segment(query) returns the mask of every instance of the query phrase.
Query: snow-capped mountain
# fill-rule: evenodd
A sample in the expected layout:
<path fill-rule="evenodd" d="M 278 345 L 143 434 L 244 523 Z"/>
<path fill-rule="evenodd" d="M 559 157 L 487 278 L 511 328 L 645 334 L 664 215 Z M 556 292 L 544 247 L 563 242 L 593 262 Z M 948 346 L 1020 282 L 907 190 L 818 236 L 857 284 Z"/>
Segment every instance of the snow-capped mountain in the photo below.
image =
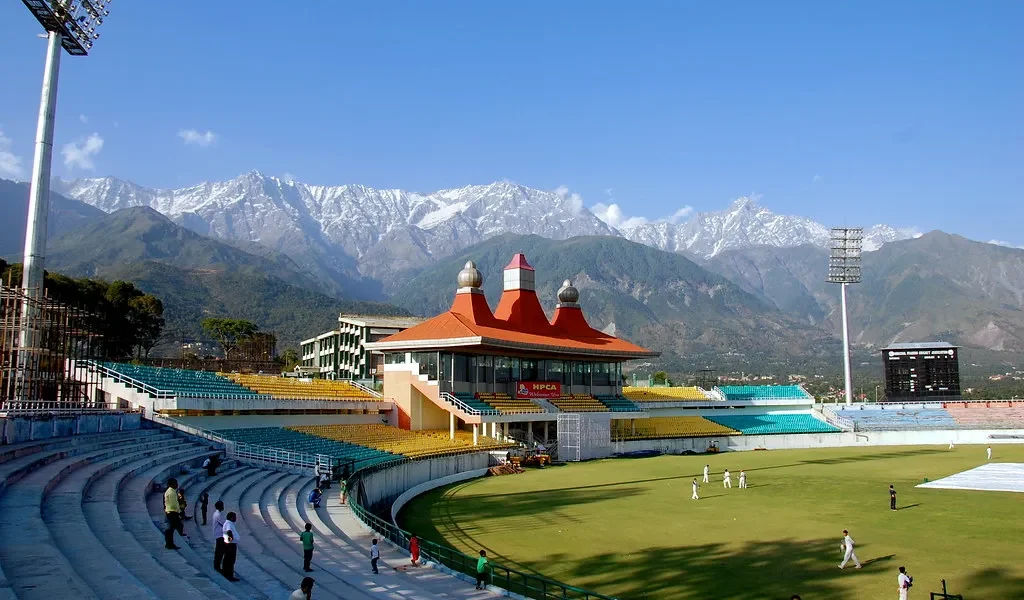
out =
<path fill-rule="evenodd" d="M 113 177 L 54 182 L 55 190 L 107 212 L 134 206 L 147 206 L 200 233 L 227 240 L 256 242 L 287 254 L 313 273 L 331 271 L 353 276 L 362 274 L 379 280 L 404 269 L 422 267 L 487 238 L 506 233 L 533 234 L 558 240 L 581 235 L 622 235 L 628 239 L 668 251 L 684 251 L 707 258 L 726 250 L 762 245 L 786 247 L 808 243 L 828 247 L 829 228 L 805 217 L 776 215 L 750 198 L 740 198 L 723 211 L 698 213 L 684 223 L 652 222 L 620 231 L 603 222 L 574 196 L 557 191 L 543 191 L 504 181 L 422 194 L 395 189 L 381 190 L 358 185 L 322 186 L 287 181 L 253 171 L 231 180 L 175 189 L 149 189 Z M 912 232 L 878 225 L 865 231 L 865 250 L 873 250 L 885 242 L 911 237 Z"/>
<path fill-rule="evenodd" d="M 758 204 L 754 199 L 743 197 L 733 202 L 726 210 L 696 213 L 688 221 L 676 224 L 666 221 L 648 222 L 622 231 L 624 236 L 634 241 L 672 252 L 686 252 L 706 258 L 710 258 L 724 251 L 759 246 L 790 247 L 806 244 L 828 247 L 830 231 L 828 227 L 805 217 L 778 215 Z M 877 250 L 884 243 L 917 236 L 914 229 L 899 229 L 886 225 L 877 225 L 864 230 L 863 248 L 867 251 Z"/>

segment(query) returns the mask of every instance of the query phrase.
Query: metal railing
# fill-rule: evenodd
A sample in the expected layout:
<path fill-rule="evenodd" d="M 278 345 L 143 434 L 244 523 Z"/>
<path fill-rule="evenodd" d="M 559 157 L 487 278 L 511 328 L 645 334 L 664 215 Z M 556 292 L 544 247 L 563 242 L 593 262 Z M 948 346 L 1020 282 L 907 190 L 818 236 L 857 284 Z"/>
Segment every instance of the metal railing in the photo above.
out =
<path fill-rule="evenodd" d="M 170 399 L 175 397 L 175 392 L 167 390 L 162 390 L 142 381 L 140 381 L 109 368 L 93 360 L 84 360 L 80 362 L 88 368 L 96 371 L 103 377 L 108 377 L 119 383 L 138 389 L 157 399 Z"/>
<path fill-rule="evenodd" d="M 539 575 L 510 568 L 490 561 L 488 583 L 528 598 L 543 600 L 616 600 L 611 597 L 559 582 Z M 383 538 L 408 551 L 411 533 L 374 514 L 363 506 L 359 500 L 362 476 L 378 469 L 357 471 L 348 488 L 357 492 L 350 495 L 350 504 L 356 517 Z M 421 558 L 432 561 L 454 571 L 475 577 L 478 557 L 470 556 L 451 547 L 420 538 L 420 550 Z M 386 468 L 394 467 L 395 463 L 388 463 Z"/>
<path fill-rule="evenodd" d="M 349 383 L 353 386 L 369 394 L 378 399 L 382 398 L 382 394 L 379 392 L 363 384 L 357 382 L 353 380 L 349 380 Z"/>
<path fill-rule="evenodd" d="M 502 413 L 496 409 L 482 410 L 471 407 L 463 401 L 452 394 L 444 391 L 440 391 L 439 394 L 440 399 L 450 404 L 467 414 L 484 416 L 491 415 L 499 415 Z"/>
<path fill-rule="evenodd" d="M 822 405 L 820 411 L 826 422 L 845 431 L 856 431 L 856 423 L 852 419 L 837 414 L 832 408 Z"/>
<path fill-rule="evenodd" d="M 0 415 L 9 416 L 41 414 L 58 415 L 71 415 L 97 413 L 103 413 L 138 412 L 138 409 L 125 408 L 121 410 L 117 403 L 87 402 L 43 401 L 4 401 L 0 406 Z"/>

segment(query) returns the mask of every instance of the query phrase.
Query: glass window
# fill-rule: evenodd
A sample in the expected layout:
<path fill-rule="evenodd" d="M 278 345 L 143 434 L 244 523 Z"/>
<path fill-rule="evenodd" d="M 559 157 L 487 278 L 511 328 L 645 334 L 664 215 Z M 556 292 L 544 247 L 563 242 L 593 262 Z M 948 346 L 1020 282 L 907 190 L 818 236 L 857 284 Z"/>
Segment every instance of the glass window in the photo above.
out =
<path fill-rule="evenodd" d="M 439 366 L 438 361 L 438 352 L 430 352 L 426 353 L 427 371 L 428 378 L 436 381 L 438 378 L 438 370 Z"/>
<path fill-rule="evenodd" d="M 521 373 L 521 362 L 519 358 L 510 358 L 511 366 L 511 381 L 518 381 L 522 380 Z"/>
<path fill-rule="evenodd" d="M 593 385 L 598 386 L 608 386 L 610 382 L 610 364 L 603 362 L 593 363 Z"/>
<path fill-rule="evenodd" d="M 512 377 L 512 361 L 506 357 L 494 357 L 493 361 L 494 365 L 494 371 L 495 381 L 499 383 L 504 383 L 510 381 L 510 377 Z"/>
<path fill-rule="evenodd" d="M 457 354 L 454 357 L 454 381 L 465 382 L 469 380 L 469 356 Z"/>
<path fill-rule="evenodd" d="M 538 380 L 538 376 L 537 361 L 530 359 L 522 359 L 521 364 L 521 376 L 519 380 L 526 381 L 534 381 Z"/>
<path fill-rule="evenodd" d="M 439 379 L 442 381 L 448 382 L 452 381 L 452 361 L 453 355 L 450 353 L 441 353 L 439 357 Z"/>

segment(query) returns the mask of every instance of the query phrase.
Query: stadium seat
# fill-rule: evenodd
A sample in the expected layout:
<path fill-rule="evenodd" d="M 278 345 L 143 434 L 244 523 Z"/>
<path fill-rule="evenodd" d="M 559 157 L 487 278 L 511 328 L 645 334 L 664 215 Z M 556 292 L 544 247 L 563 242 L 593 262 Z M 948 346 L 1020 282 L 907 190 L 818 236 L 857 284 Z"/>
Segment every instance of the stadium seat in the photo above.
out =
<path fill-rule="evenodd" d="M 711 395 L 696 387 L 627 387 L 622 388 L 625 397 L 635 402 L 669 402 L 692 401 L 705 401 L 714 399 Z"/>
<path fill-rule="evenodd" d="M 343 442 L 301 432 L 297 430 L 277 427 L 261 427 L 257 428 L 224 429 L 215 431 L 220 436 L 233 441 L 309 454 L 321 454 L 337 458 L 344 462 L 353 461 L 355 469 L 371 466 L 400 459 L 399 455 L 381 451 L 370 447 Z"/>
<path fill-rule="evenodd" d="M 262 394 L 269 394 L 276 398 L 285 399 L 291 398 L 356 401 L 376 401 L 381 399 L 380 395 L 373 394 L 345 380 L 331 380 L 323 379 L 301 380 L 296 378 L 276 376 L 248 374 L 224 374 L 225 377 L 243 386 Z"/>
<path fill-rule="evenodd" d="M 1003 401 L 1005 402 L 978 402 L 946 403 L 945 406 L 947 411 L 953 418 L 958 428 L 965 429 L 987 429 L 1024 428 L 1024 402 Z"/>
<path fill-rule="evenodd" d="M 784 434 L 803 433 L 827 433 L 840 432 L 840 429 L 822 421 L 809 414 L 751 415 L 709 416 L 709 420 L 747 435 Z"/>
<path fill-rule="evenodd" d="M 612 440 L 633 440 L 715 436 L 726 435 L 738 435 L 737 431 L 709 420 L 702 417 L 652 417 L 647 419 L 625 420 L 612 420 Z"/>
<path fill-rule="evenodd" d="M 609 412 L 610 408 L 589 394 L 573 394 L 550 400 L 561 412 Z"/>
<path fill-rule="evenodd" d="M 727 400 L 757 400 L 790 399 L 808 400 L 812 398 L 800 385 L 744 385 L 742 386 L 722 386 L 718 388 Z"/>
<path fill-rule="evenodd" d="M 613 412 L 640 412 L 639 407 L 630 400 L 622 396 L 614 395 L 596 395 L 595 398 Z"/>
<path fill-rule="evenodd" d="M 411 458 L 423 458 L 462 453 L 515 447 L 516 444 L 501 442 L 485 436 L 478 436 L 478 446 L 473 446 L 471 432 L 457 431 L 455 440 L 449 440 L 449 431 L 432 430 L 415 432 L 380 424 L 352 424 L 350 425 L 314 425 L 289 427 L 288 429 L 306 434 L 349 444 L 355 444 Z"/>
<path fill-rule="evenodd" d="M 211 372 L 153 367 L 123 363 L 104 362 L 100 364 L 107 369 L 135 381 L 163 391 L 172 392 L 179 396 L 188 397 L 216 397 L 249 398 L 260 397 L 258 393 Z M 128 385 L 133 385 L 138 391 L 143 391 L 143 387 L 122 379 Z"/>
<path fill-rule="evenodd" d="M 495 407 L 478 398 L 474 394 L 462 393 L 455 393 L 454 396 L 468 406 L 473 409 L 484 412 L 497 410 Z"/>
<path fill-rule="evenodd" d="M 522 398 L 514 398 L 504 393 L 477 393 L 477 398 L 503 413 L 513 414 L 520 413 L 533 413 L 544 412 L 543 408 L 528 399 Z"/>

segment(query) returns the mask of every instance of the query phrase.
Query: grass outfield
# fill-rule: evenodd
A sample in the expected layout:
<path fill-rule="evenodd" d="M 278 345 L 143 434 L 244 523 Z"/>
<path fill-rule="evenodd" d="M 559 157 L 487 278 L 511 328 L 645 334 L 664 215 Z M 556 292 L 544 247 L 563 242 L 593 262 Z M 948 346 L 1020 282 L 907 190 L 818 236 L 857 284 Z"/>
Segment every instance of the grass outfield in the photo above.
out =
<path fill-rule="evenodd" d="M 445 542 L 470 554 L 485 548 L 493 560 L 622 599 L 786 599 L 798 592 L 803 599 L 866 600 L 897 598 L 897 567 L 904 564 L 916 579 L 910 598 L 927 599 L 945 577 L 952 593 L 962 593 L 967 600 L 1024 598 L 1024 493 L 915 489 L 925 478 L 934 480 L 984 464 L 984 446 L 962 446 L 955 449 L 916 446 L 741 452 L 706 455 L 604 460 L 528 472 L 517 476 L 490 477 L 435 490 L 412 501 L 400 514 L 401 525 L 423 538 Z M 865 568 L 839 571 L 841 530 L 850 529 Z M 994 445 L 993 462 L 1024 462 L 1024 445 Z M 701 501 L 691 501 L 691 478 L 700 476 L 704 463 L 711 464 L 712 483 L 701 486 Z M 749 489 L 722 489 L 721 471 L 728 466 L 735 487 L 741 467 L 747 471 Z M 900 511 L 889 511 L 888 484 L 896 485 Z"/>

